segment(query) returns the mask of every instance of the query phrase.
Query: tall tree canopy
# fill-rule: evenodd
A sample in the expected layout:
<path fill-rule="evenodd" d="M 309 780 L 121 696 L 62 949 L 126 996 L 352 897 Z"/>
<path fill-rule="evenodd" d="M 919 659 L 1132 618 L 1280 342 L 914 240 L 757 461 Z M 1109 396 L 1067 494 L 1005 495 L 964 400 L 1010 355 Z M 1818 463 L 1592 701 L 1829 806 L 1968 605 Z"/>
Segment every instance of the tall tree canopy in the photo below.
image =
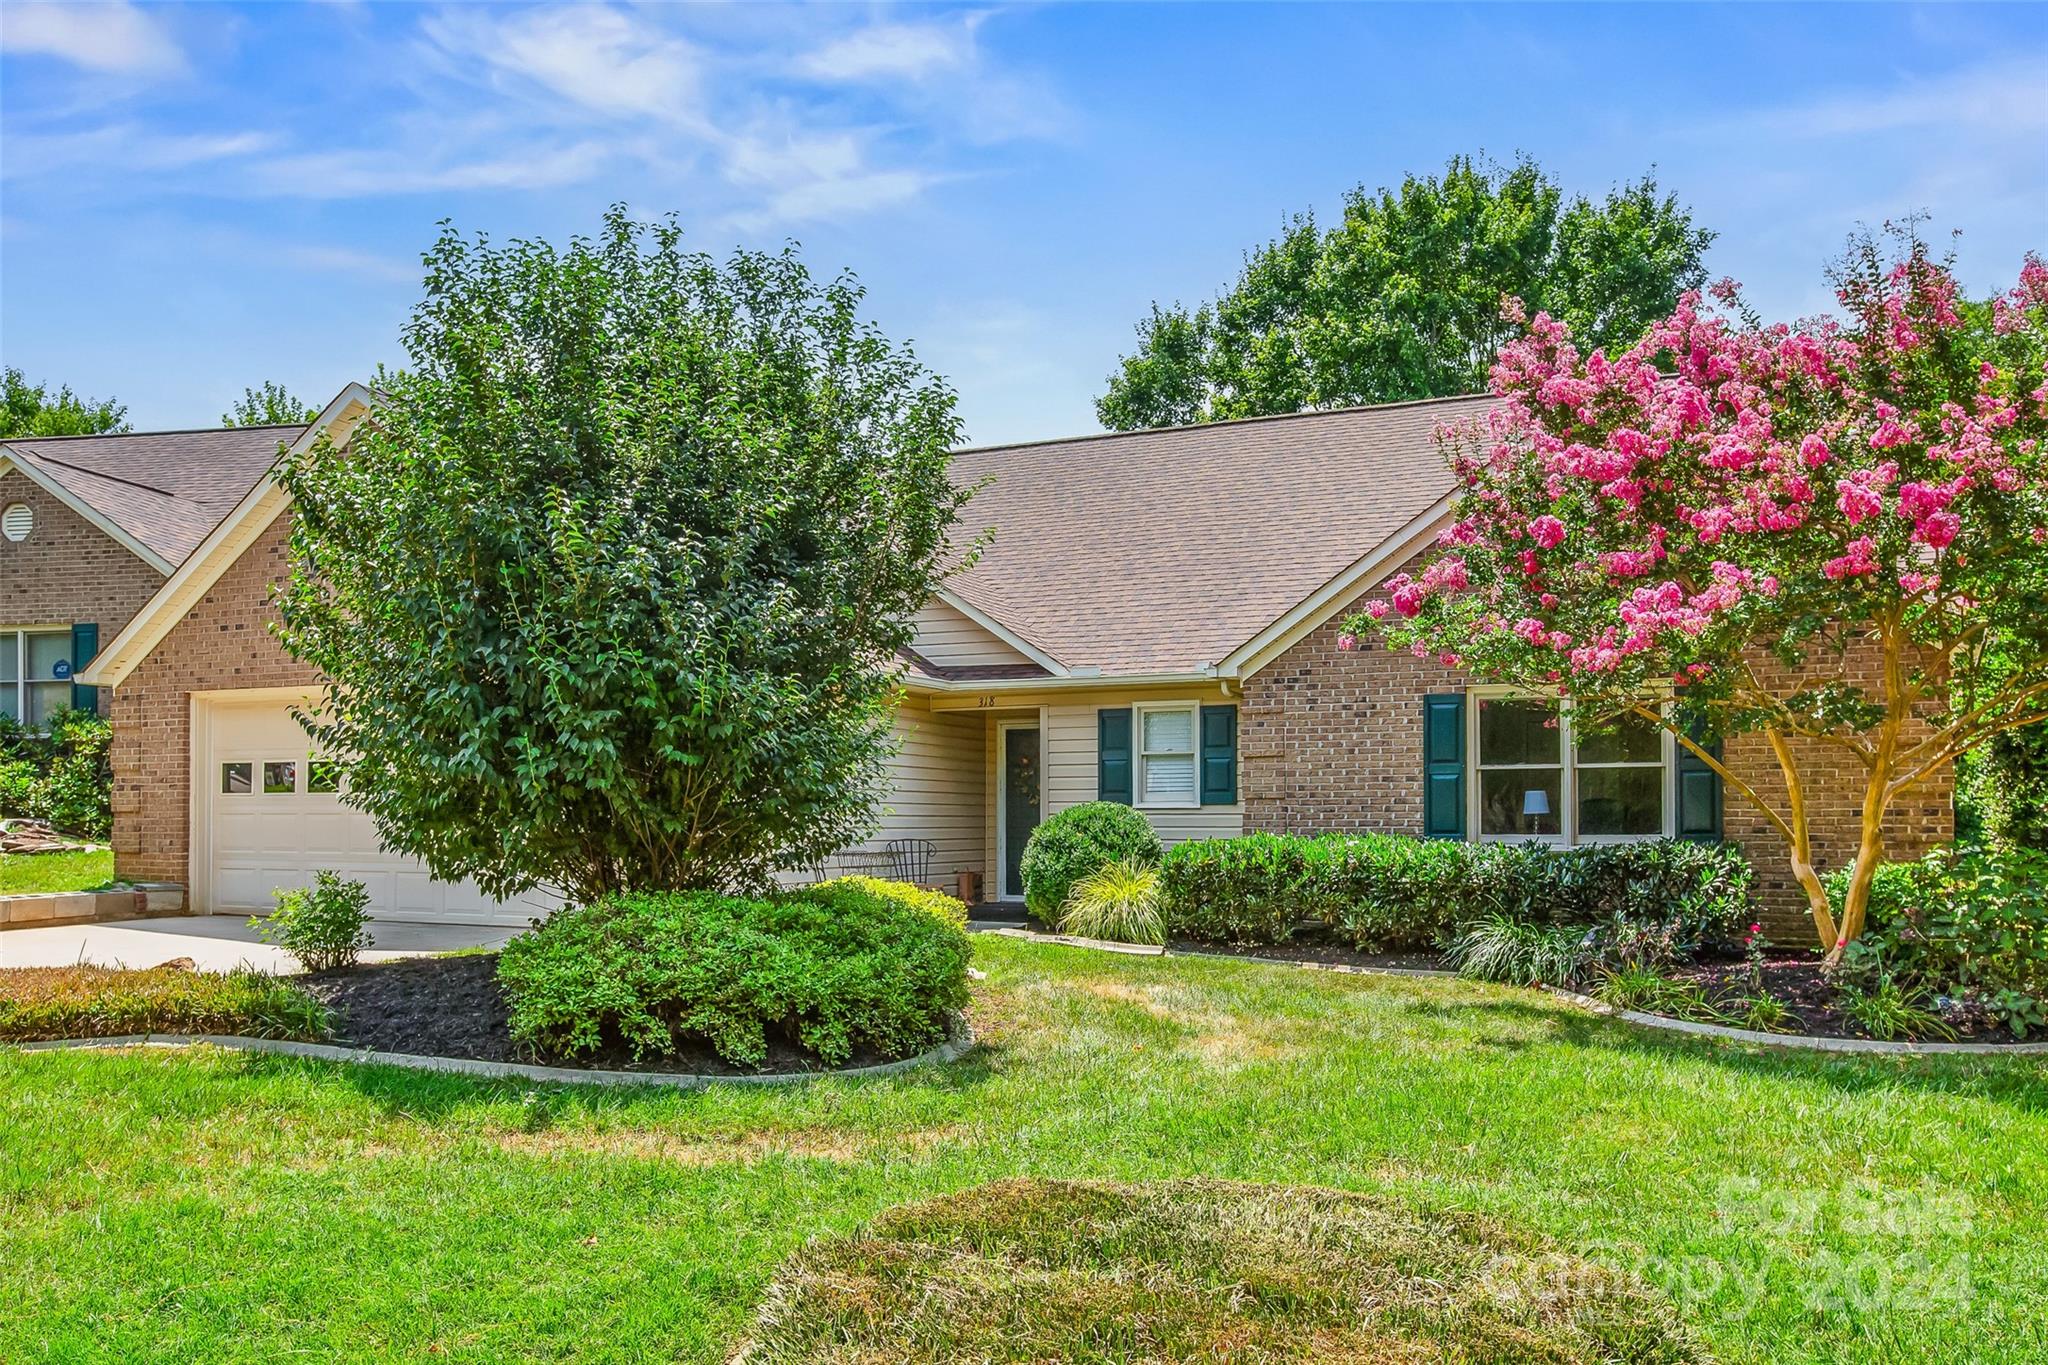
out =
<path fill-rule="evenodd" d="M 283 385 L 274 381 L 264 381 L 260 388 L 245 388 L 244 394 L 220 420 L 224 427 L 301 424 L 311 422 L 320 411 L 292 395 Z"/>
<path fill-rule="evenodd" d="M 495 245 L 445 229 L 426 257 L 426 293 L 403 332 L 409 368 L 378 376 L 376 403 L 339 458 L 325 440 L 283 462 L 278 476 L 294 498 L 293 577 L 280 593 L 282 643 L 332 679 L 331 696 L 306 722 L 315 742 L 350 765 L 345 800 L 371 814 L 389 846 L 502 896 L 539 883 L 582 900 L 622 888 L 710 888 L 762 882 L 774 868 L 807 864 L 871 830 L 884 775 L 900 650 L 942 575 L 949 530 L 965 497 L 946 472 L 958 431 L 952 390 L 858 316 L 864 294 L 849 276 L 818 283 L 794 253 L 737 252 L 723 262 L 684 250 L 675 222 L 646 226 L 615 206 L 596 239 Z"/>
<path fill-rule="evenodd" d="M 1861 931 L 1891 807 L 1993 737 L 2048 718 L 2048 266 L 2032 254 L 1980 326 L 1960 304 L 1951 271 L 1910 234 L 1891 257 L 1862 238 L 1836 275 L 1845 320 L 1768 326 L 1742 308 L 1733 284 L 1715 286 L 1722 311 L 1691 293 L 1638 344 L 1612 353 L 1579 347 L 1565 323 L 1538 313 L 1494 369 L 1490 417 L 1444 437 L 1462 489 L 1438 549 L 1417 576 L 1397 575 L 1350 628 L 1534 692 L 1563 692 L 1591 725 L 1628 715 L 1662 726 L 1760 812 L 1785 843 L 1824 948 L 1837 956 Z M 1862 779 L 1860 841 L 1838 918 L 1815 865 L 1807 797 L 1815 781 L 1841 782 L 1844 768 Z M 1781 771 L 1784 797 L 1768 796 L 1723 763 L 1708 741 L 1732 733 L 1761 734 Z"/>
<path fill-rule="evenodd" d="M 1141 346 L 1122 360 L 1097 405 L 1098 417 L 1110 429 L 1123 430 L 1481 391 L 1500 346 L 1515 335 L 1498 311 L 1504 295 L 1559 319 L 1588 344 L 1626 346 L 1705 280 L 1702 256 L 1713 237 L 1649 176 L 1614 189 L 1601 201 L 1570 198 L 1530 159 L 1503 168 L 1458 156 L 1439 177 L 1407 177 L 1398 189 L 1349 193 L 1340 224 L 1324 231 L 1309 214 L 1295 217 L 1283 235 L 1250 253 L 1234 288 L 1194 311 L 1155 306 L 1137 329 Z"/>
<path fill-rule="evenodd" d="M 128 430 L 125 406 L 114 400 L 81 399 L 66 385 L 51 393 L 47 385 L 29 382 L 21 369 L 10 366 L 0 372 L 0 439 L 98 434 Z"/>

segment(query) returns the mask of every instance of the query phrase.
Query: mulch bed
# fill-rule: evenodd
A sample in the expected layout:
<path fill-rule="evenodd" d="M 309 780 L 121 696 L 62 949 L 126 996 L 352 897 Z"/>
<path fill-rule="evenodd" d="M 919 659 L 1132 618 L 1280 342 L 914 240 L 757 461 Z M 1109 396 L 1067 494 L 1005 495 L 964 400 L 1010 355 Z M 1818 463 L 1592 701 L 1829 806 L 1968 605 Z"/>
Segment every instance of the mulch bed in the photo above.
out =
<path fill-rule="evenodd" d="M 1762 968 L 1763 991 L 1787 1005 L 1797 1017 L 1792 1033 L 1819 1037 L 1864 1039 L 1873 1036 L 1837 1007 L 1838 991 L 1823 972 L 1820 958 L 1806 954 L 1767 955 Z M 1731 955 L 1706 958 L 1668 973 L 1673 979 L 1703 985 L 1712 998 L 1755 995 L 1746 961 Z M 2014 1043 L 2023 1041 L 1991 1017 L 1960 1012 L 1942 1016 L 1957 1035 L 1954 1039 L 1930 1037 L 1914 1040 L 1924 1042 Z"/>
<path fill-rule="evenodd" d="M 685 1040 L 674 1054 L 635 1061 L 629 1049 L 614 1040 L 597 1053 L 568 1058 L 529 1055 L 516 1047 L 508 1032 L 509 1011 L 495 976 L 496 953 L 410 959 L 346 968 L 295 978 L 296 982 L 336 1011 L 336 1043 L 404 1054 L 670 1074 L 735 1075 L 790 1074 L 856 1068 L 894 1060 L 871 1049 L 857 1048 L 841 1068 L 826 1067 L 815 1054 L 770 1032 L 768 1058 L 760 1069 L 733 1066 L 700 1040 Z"/>

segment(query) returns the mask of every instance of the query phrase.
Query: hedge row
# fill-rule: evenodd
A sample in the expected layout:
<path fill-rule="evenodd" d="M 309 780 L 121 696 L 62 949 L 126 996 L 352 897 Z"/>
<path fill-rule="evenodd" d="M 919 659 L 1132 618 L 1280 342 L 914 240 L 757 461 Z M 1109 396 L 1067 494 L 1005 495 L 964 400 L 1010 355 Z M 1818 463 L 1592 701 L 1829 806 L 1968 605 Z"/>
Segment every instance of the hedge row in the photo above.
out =
<path fill-rule="evenodd" d="M 1476 844 L 1388 835 L 1316 836 L 1255 835 L 1181 843 L 1167 852 L 1161 867 L 1161 891 L 1169 932 L 1178 938 L 1246 944 L 1284 942 L 1306 925 L 1326 926 L 1364 952 L 1420 949 L 1438 945 L 1460 926 L 1495 913 L 1533 924 L 1596 924 L 1620 918 L 1674 926 L 1678 939 L 1693 943 L 1734 936 L 1747 912 L 1751 867 L 1735 848 L 1674 840 L 1561 848 L 1540 844 Z"/>

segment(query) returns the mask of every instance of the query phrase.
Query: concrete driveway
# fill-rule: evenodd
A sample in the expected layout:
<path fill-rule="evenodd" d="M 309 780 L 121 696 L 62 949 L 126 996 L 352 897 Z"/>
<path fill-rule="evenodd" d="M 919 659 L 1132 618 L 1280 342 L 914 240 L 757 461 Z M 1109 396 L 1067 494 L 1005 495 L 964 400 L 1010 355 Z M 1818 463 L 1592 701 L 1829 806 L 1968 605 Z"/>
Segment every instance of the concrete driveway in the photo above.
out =
<path fill-rule="evenodd" d="M 271 973 L 296 972 L 297 962 L 281 950 L 261 942 L 244 918 L 231 916 L 169 916 L 108 923 L 14 929 L 0 932 L 0 967 L 67 966 L 82 962 L 106 966 L 148 967 L 185 957 L 201 970 L 227 970 L 246 964 Z M 375 921 L 370 927 L 375 946 L 361 955 L 368 962 L 478 947 L 497 948 L 519 931 L 512 928 Z"/>

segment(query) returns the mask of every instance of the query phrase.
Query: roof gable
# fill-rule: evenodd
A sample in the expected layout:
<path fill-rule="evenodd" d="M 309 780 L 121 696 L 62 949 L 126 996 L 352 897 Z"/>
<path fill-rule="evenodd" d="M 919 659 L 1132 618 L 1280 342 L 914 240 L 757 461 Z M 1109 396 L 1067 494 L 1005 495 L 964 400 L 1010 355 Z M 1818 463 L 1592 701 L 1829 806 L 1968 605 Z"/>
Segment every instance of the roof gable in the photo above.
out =
<path fill-rule="evenodd" d="M 961 515 L 964 534 L 993 533 L 979 560 L 947 584 L 952 593 L 1077 671 L 1099 669 L 1104 676 L 1202 673 L 1226 660 L 1294 609 L 1372 559 L 1375 550 L 1438 513 L 1454 482 L 1434 440 L 1437 426 L 1482 414 L 1492 400 L 1472 396 L 963 451 L 953 461 L 954 478 L 965 485 L 986 481 Z"/>
<path fill-rule="evenodd" d="M 274 464 L 281 447 L 295 441 L 307 428 L 295 425 L 11 440 L 2 446 L 24 470 L 34 469 L 44 483 L 88 509 L 94 520 L 120 529 L 120 538 L 147 548 L 146 558 L 166 573 L 185 558 Z"/>

